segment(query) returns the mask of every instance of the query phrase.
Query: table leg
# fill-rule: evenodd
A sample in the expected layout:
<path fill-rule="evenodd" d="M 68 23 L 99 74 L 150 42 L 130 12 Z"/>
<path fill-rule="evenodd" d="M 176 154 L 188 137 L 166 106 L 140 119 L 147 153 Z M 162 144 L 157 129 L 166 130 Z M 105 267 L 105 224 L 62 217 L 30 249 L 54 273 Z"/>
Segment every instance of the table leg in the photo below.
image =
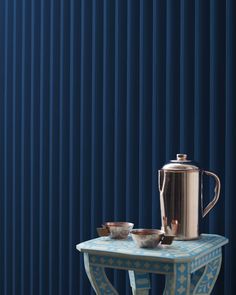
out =
<path fill-rule="evenodd" d="M 85 253 L 84 254 L 84 259 L 85 269 L 88 277 L 93 288 L 97 295 L 107 295 L 105 294 L 114 295 L 119 295 L 118 293 L 111 284 L 106 275 L 104 268 L 98 265 L 94 265 L 90 263 L 89 258 L 89 254 Z"/>
<path fill-rule="evenodd" d="M 190 294 L 190 291 L 191 277 L 189 269 L 189 264 L 187 263 L 177 263 L 175 266 L 175 273 L 166 275 L 166 277 L 164 295 L 185 295 Z"/>
<path fill-rule="evenodd" d="M 166 282 L 165 286 L 164 295 L 184 295 L 188 294 L 197 295 L 210 295 L 213 288 L 219 273 L 221 265 L 221 259 L 223 258 L 219 257 L 209 263 L 205 266 L 193 273 L 191 278 L 188 269 L 188 264 L 176 264 L 176 271 L 174 274 L 166 275 Z"/>
<path fill-rule="evenodd" d="M 213 288 L 219 273 L 221 266 L 222 257 L 219 257 L 209 263 L 204 267 L 201 275 L 198 280 L 192 293 L 194 295 L 205 295 L 210 294 Z"/>
<path fill-rule="evenodd" d="M 132 288 L 132 291 L 133 295 L 147 295 L 149 294 L 150 284 L 149 274 L 148 273 L 133 271 L 129 271 L 129 274 L 130 284 Z"/>
<path fill-rule="evenodd" d="M 201 268 L 196 271 L 192 274 L 191 275 L 191 289 L 190 294 L 193 294 L 193 292 L 196 287 L 196 286 L 200 279 L 205 269 L 205 266 Z"/>

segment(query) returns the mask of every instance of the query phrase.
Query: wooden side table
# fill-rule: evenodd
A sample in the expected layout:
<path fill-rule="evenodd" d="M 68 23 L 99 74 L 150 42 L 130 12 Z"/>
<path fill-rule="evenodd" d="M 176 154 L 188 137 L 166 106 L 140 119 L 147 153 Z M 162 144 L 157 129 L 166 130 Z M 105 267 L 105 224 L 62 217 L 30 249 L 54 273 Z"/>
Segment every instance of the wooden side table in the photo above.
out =
<path fill-rule="evenodd" d="M 172 245 L 168 246 L 160 246 L 155 249 L 143 249 L 137 248 L 130 237 L 126 240 L 113 240 L 108 237 L 103 237 L 90 240 L 77 245 L 77 249 L 84 253 L 84 260 L 86 272 L 91 283 L 97 295 L 103 295 L 108 294 L 113 295 L 117 295 L 118 293 L 109 281 L 105 273 L 105 268 L 121 269 L 129 271 L 130 284 L 134 295 L 148 295 L 150 287 L 149 273 L 153 273 L 164 274 L 166 279 L 164 295 L 176 294 L 180 295 L 191 294 L 210 294 L 214 286 L 220 270 L 222 257 L 222 246 L 228 243 L 228 239 L 218 235 L 202 234 L 198 240 L 188 241 L 174 241 Z"/>

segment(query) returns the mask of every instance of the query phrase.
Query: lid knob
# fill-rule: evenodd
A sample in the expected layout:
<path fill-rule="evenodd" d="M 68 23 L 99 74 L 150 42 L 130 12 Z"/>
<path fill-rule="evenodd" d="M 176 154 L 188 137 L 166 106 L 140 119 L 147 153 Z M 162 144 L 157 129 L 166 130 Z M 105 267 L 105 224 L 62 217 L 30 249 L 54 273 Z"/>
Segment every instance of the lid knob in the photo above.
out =
<path fill-rule="evenodd" d="M 199 171 L 199 167 L 193 162 L 192 161 L 187 159 L 187 155 L 185 154 L 177 154 L 175 160 L 172 160 L 161 168 L 164 170 L 167 170 L 171 172 L 179 171 L 177 172 L 186 171 L 190 171 L 188 170 L 195 171 Z"/>
<path fill-rule="evenodd" d="M 186 161 L 187 159 L 187 154 L 177 154 L 177 160 L 180 161 Z"/>

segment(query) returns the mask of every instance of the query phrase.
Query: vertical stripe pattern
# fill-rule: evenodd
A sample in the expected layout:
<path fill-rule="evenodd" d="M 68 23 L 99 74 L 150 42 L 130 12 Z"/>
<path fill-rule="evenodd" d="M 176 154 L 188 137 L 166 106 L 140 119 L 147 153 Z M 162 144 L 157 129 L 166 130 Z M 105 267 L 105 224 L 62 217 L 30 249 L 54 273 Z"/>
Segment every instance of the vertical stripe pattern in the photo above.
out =
<path fill-rule="evenodd" d="M 235 82 L 236 56 L 236 9 L 234 0 L 175 0 L 137 0 L 59 0 L 0 0 L 0 218 L 0 294 L 7 295 L 90 295 L 94 294 L 84 271 L 83 258 L 75 249 L 76 244 L 97 236 L 96 227 L 109 220 L 127 220 L 135 223 L 135 227 L 161 227 L 159 197 L 157 189 L 157 171 L 166 161 L 174 158 L 176 153 L 183 152 L 199 163 L 199 167 L 219 173 L 222 183 L 222 194 L 218 205 L 200 224 L 200 231 L 225 235 L 231 240 L 224 252 L 224 261 L 219 280 L 213 294 L 233 294 L 236 283 L 233 279 L 236 241 L 236 235 L 232 224 L 235 204 L 234 191 L 236 159 L 236 86 Z M 120 294 L 130 294 L 130 289 L 127 274 L 118 271 L 109 271 L 109 276 Z M 163 288 L 163 277 L 153 276 L 151 294 L 161 293 Z M 213 195 L 213 183 L 205 181 L 204 202 L 209 202 Z"/>

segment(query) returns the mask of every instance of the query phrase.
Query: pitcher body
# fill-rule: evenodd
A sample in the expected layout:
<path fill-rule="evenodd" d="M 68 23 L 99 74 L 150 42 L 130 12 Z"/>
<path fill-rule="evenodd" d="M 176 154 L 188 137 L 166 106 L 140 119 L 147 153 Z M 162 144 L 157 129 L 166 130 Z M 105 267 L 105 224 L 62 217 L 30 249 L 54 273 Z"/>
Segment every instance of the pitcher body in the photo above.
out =
<path fill-rule="evenodd" d="M 175 234 L 177 239 L 182 240 L 188 240 L 197 239 L 199 236 L 199 219 L 201 212 L 203 217 L 212 209 L 218 200 L 220 191 L 220 181 L 217 175 L 208 171 L 201 170 L 191 161 L 187 159 L 187 155 L 183 154 L 178 154 L 176 160 L 172 160 L 169 164 L 165 165 L 159 172 L 158 182 L 159 186 L 162 228 L 166 233 Z M 203 185 L 202 178 L 204 173 L 215 178 L 216 182 L 214 198 L 204 210 L 202 201 L 203 195 Z"/>

